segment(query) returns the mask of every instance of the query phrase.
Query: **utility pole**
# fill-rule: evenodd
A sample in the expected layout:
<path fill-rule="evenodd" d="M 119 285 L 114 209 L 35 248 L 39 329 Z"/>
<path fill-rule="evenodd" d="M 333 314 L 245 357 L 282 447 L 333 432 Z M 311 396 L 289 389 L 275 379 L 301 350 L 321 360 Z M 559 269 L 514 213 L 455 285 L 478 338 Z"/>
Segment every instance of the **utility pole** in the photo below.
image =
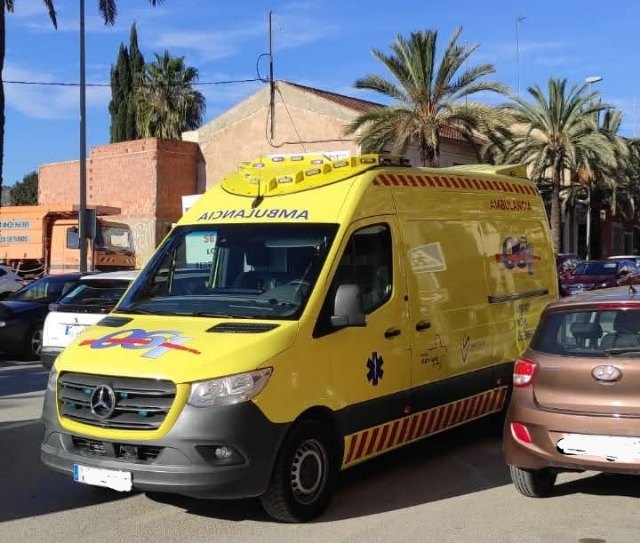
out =
<path fill-rule="evenodd" d="M 78 222 L 79 252 L 79 266 L 82 273 L 87 272 L 87 235 L 86 202 L 86 106 L 85 39 L 85 0 L 80 0 L 80 161 L 79 165 L 80 169 L 79 204 Z"/>
<path fill-rule="evenodd" d="M 275 135 L 275 84 L 274 79 L 273 56 L 272 24 L 272 12 L 270 9 L 269 14 L 269 57 L 270 61 L 269 70 L 270 94 L 270 138 L 273 142 Z"/>
<path fill-rule="evenodd" d="M 516 25 L 516 39 L 517 61 L 517 91 L 519 97 L 520 95 L 520 56 L 519 33 L 519 26 L 521 22 L 528 18 L 525 16 L 520 16 L 515 19 Z"/>

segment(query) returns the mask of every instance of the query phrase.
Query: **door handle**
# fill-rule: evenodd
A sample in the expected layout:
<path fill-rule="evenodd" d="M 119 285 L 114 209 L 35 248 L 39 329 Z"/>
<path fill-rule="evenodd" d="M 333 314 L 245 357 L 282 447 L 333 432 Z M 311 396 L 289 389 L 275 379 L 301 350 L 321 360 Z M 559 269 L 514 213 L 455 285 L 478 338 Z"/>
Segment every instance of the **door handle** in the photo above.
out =
<path fill-rule="evenodd" d="M 419 321 L 416 325 L 416 330 L 419 331 L 423 331 L 428 329 L 431 327 L 431 323 L 427 321 L 423 320 Z"/>
<path fill-rule="evenodd" d="M 401 330 L 396 328 L 390 328 L 386 330 L 384 335 L 386 339 L 389 339 L 400 335 L 401 334 Z"/>

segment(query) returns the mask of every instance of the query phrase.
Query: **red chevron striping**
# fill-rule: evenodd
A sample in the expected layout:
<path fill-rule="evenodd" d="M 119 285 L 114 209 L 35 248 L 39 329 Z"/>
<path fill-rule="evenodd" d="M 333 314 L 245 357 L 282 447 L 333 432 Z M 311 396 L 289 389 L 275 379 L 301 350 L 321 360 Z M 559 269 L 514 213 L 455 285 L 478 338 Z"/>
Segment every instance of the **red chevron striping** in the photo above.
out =
<path fill-rule="evenodd" d="M 413 439 L 414 434 L 419 418 L 420 414 L 416 414 L 411 417 L 411 419 L 408 430 L 406 438 L 406 441 L 409 441 Z"/>
<path fill-rule="evenodd" d="M 453 177 L 452 176 L 449 180 L 455 189 L 456 188 L 461 188 L 459 184 L 457 179 Z"/>
<path fill-rule="evenodd" d="M 482 397 L 482 395 L 477 395 L 473 398 L 472 405 L 470 412 L 470 418 L 474 418 L 477 416 L 479 409 L 479 405 L 481 401 Z"/>
<path fill-rule="evenodd" d="M 458 400 L 454 405 L 449 425 L 454 425 L 458 423 L 464 406 L 464 400 Z"/>
<path fill-rule="evenodd" d="M 400 421 L 399 420 L 395 420 L 392 427 L 387 446 L 386 448 L 389 448 L 395 445 L 395 440 Z"/>
<path fill-rule="evenodd" d="M 470 416 L 474 401 L 474 397 L 470 397 L 470 398 L 465 399 L 465 407 L 463 411 L 461 419 L 462 421 L 466 421 L 471 418 Z"/>
<path fill-rule="evenodd" d="M 359 434 L 354 434 L 356 435 L 352 435 L 350 440 L 348 452 L 345 462 L 346 465 L 352 461 L 356 446 L 357 438 Z"/>
<path fill-rule="evenodd" d="M 397 440 L 395 444 L 399 444 L 404 443 L 406 437 L 406 433 L 409 421 L 409 417 L 407 417 L 402 420 L 402 426 Z"/>
<path fill-rule="evenodd" d="M 445 428 L 449 426 L 449 420 L 451 412 L 451 404 L 447 404 L 442 408 L 443 410 L 443 415 L 439 428 L 436 430 L 440 430 Z"/>
<path fill-rule="evenodd" d="M 420 436 L 424 435 L 424 427 L 429 415 L 429 411 L 423 411 L 420 415 L 418 424 L 417 424 L 414 432 L 411 439 L 415 439 Z"/>
<path fill-rule="evenodd" d="M 391 424 L 385 424 L 383 428 L 382 427 L 382 431 L 379 442 L 376 448 L 376 453 L 384 449 L 382 448 L 387 448 L 385 443 Z"/>
<path fill-rule="evenodd" d="M 366 451 L 365 455 L 368 456 L 373 452 L 376 441 L 376 439 L 379 433 L 379 427 L 377 427 L 373 429 L 370 441 Z"/>
<path fill-rule="evenodd" d="M 443 409 L 441 408 L 435 408 L 435 415 L 430 425 L 427 433 L 430 434 L 436 431 L 440 428 L 443 414 Z"/>
<path fill-rule="evenodd" d="M 486 412 L 490 394 L 488 393 L 490 392 L 484 392 L 481 397 L 481 401 L 479 405 L 478 415 L 484 415 Z"/>
<path fill-rule="evenodd" d="M 420 426 L 418 435 L 423 436 L 427 434 L 429 426 L 433 418 L 434 414 L 434 409 L 429 409 L 431 410 L 426 411 L 422 422 Z"/>
<path fill-rule="evenodd" d="M 369 430 L 364 430 L 366 431 L 362 432 L 360 440 L 358 449 L 355 455 L 354 460 L 360 459 L 362 457 L 365 447 L 369 433 Z"/>

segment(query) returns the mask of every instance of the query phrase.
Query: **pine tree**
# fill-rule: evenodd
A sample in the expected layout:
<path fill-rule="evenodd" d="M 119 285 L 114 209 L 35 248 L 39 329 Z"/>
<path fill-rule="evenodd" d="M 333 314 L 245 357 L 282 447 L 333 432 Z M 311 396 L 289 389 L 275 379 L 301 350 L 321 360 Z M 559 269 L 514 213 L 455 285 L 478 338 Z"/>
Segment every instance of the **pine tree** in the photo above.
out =
<path fill-rule="evenodd" d="M 127 140 L 127 126 L 128 104 L 132 88 L 129 61 L 129 54 L 127 48 L 121 43 L 116 65 L 111 68 L 111 81 L 112 99 L 109 105 L 109 111 L 111 115 L 110 140 L 113 143 Z"/>
<path fill-rule="evenodd" d="M 132 140 L 142 138 L 137 127 L 137 107 L 135 95 L 138 88 L 142 82 L 144 74 L 145 66 L 144 58 L 138 46 L 138 38 L 136 24 L 134 23 L 131 28 L 130 34 L 129 55 L 129 64 L 131 84 L 131 89 L 127 97 L 127 139 Z"/>

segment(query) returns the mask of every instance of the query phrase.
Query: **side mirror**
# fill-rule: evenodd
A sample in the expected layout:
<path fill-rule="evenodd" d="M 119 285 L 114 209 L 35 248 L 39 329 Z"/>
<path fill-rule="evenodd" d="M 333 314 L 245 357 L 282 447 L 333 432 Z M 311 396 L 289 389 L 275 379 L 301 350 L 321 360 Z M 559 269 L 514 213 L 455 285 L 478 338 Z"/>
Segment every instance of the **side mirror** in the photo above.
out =
<path fill-rule="evenodd" d="M 362 327 L 366 326 L 366 317 L 363 311 L 360 290 L 358 285 L 352 284 L 343 284 L 338 287 L 335 298 L 334 309 L 334 314 L 331 318 L 331 323 L 334 328 L 351 327 Z"/>

